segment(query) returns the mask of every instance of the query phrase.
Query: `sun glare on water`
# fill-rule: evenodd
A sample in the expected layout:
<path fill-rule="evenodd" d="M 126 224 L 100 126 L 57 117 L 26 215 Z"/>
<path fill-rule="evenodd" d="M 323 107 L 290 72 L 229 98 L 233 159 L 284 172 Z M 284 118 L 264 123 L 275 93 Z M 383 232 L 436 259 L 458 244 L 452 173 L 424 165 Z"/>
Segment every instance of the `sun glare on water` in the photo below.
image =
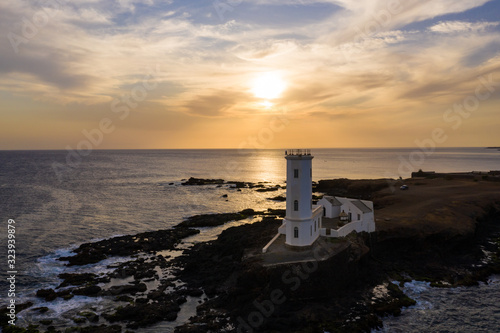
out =
<path fill-rule="evenodd" d="M 266 99 L 267 105 L 271 104 L 269 100 L 275 99 L 281 96 L 282 92 L 286 89 L 286 84 L 283 80 L 278 74 L 274 73 L 266 73 L 257 77 L 254 81 L 252 87 L 252 91 L 255 97 L 259 98 Z"/>

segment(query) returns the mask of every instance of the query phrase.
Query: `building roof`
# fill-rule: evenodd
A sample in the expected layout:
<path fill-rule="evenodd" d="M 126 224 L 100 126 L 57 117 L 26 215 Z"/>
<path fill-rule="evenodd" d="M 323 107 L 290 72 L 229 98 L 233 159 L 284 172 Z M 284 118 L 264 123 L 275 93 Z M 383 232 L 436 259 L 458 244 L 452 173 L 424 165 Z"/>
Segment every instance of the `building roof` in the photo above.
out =
<path fill-rule="evenodd" d="M 368 213 L 373 211 L 372 208 L 362 201 L 358 199 L 349 198 L 341 197 L 328 196 L 324 196 L 323 199 L 327 200 L 332 206 L 341 206 L 350 202 L 363 213 Z"/>
<path fill-rule="evenodd" d="M 327 200 L 329 202 L 334 206 L 341 206 L 342 204 L 336 197 L 328 196 L 324 196 L 323 198 Z"/>
<path fill-rule="evenodd" d="M 367 213 L 372 212 L 372 209 L 370 208 L 366 205 L 360 200 L 359 199 L 357 200 L 352 200 L 351 202 L 364 213 Z"/>

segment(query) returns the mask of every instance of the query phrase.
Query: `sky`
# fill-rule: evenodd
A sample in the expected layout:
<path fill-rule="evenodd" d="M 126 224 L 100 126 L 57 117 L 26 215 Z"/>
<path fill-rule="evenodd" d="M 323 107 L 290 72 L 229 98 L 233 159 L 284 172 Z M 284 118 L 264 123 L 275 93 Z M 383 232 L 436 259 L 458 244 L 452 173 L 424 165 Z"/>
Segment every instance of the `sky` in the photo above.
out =
<path fill-rule="evenodd" d="M 96 149 L 245 148 L 414 147 L 500 146 L 500 0 L 194 0 L 190 1 L 164 0 L 45 0 L 39 1 L 1 0 L 0 8 L 0 149 L 73 149 L 82 151 Z"/>

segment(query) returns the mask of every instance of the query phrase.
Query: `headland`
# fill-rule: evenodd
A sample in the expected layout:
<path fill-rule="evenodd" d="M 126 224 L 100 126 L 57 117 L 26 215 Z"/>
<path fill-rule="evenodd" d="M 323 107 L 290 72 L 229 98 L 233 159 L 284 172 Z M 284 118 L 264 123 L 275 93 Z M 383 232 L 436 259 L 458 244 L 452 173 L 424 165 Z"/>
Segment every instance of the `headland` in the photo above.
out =
<path fill-rule="evenodd" d="M 112 273 L 102 274 L 73 273 L 60 275 L 61 283 L 56 289 L 39 289 L 37 296 L 49 301 L 59 298 L 65 300 L 78 295 L 108 297 L 116 300 L 117 308 L 101 313 L 82 313 L 76 316 L 70 332 L 119 332 L 153 325 L 162 321 L 173 321 L 188 297 L 201 297 L 196 313 L 188 322 L 176 328 L 175 332 L 316 332 L 324 330 L 332 332 L 368 332 L 381 324 L 384 315 L 399 315 L 402 307 L 415 304 L 399 290 L 401 285 L 413 279 L 431 282 L 436 287 L 471 286 L 500 271 L 499 257 L 500 231 L 500 181 L 445 177 L 418 177 L 405 180 L 382 179 L 376 180 L 356 180 L 340 179 L 319 181 L 314 187 L 315 195 L 327 194 L 353 197 L 374 201 L 377 231 L 373 233 L 352 233 L 345 238 L 321 240 L 309 254 L 299 254 L 291 259 L 263 258 L 260 251 L 275 235 L 285 211 L 256 212 L 250 209 L 235 213 L 200 215 L 187 220 L 173 229 L 147 233 L 84 244 L 75 250 L 75 257 L 60 258 L 73 267 L 99 261 L 111 256 L 142 255 L 113 267 Z M 259 215 L 262 221 L 226 229 L 216 240 L 196 244 L 177 257 L 164 256 L 162 251 L 173 249 L 183 239 L 198 232 L 195 228 L 223 224 L 231 220 L 246 218 Z M 25 331 L 56 332 L 65 330 L 48 322 L 40 322 Z M 45 311 L 25 303 L 23 311 Z M 203 186 L 203 182 L 192 178 L 189 185 Z M 222 180 L 203 180 L 208 184 L 220 184 Z M 235 182 L 237 188 L 248 187 L 247 183 Z M 1 322 L 5 332 L 11 332 L 6 324 Z M 399 190 L 404 183 L 409 190 Z"/>

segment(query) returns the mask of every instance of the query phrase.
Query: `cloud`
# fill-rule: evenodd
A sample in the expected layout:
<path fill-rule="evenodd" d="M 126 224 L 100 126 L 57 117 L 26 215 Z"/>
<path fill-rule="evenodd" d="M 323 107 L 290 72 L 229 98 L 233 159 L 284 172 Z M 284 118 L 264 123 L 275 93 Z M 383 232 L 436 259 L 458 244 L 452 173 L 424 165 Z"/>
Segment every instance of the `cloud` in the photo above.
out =
<path fill-rule="evenodd" d="M 286 91 L 283 97 L 283 104 L 298 103 L 303 105 L 307 105 L 316 104 L 326 101 L 331 98 L 339 94 L 332 87 L 327 85 L 323 83 L 314 82 L 310 82 L 302 85 L 297 85 L 293 86 Z"/>
<path fill-rule="evenodd" d="M 96 9 L 91 8 L 89 9 L 81 9 L 79 12 L 79 16 L 81 20 L 82 21 L 88 23 L 94 23 L 109 24 L 111 23 L 110 16 L 96 10 Z"/>
<path fill-rule="evenodd" d="M 65 61 L 66 54 L 53 50 L 44 55 L 24 54 L 15 55 L 10 48 L 0 50 L 0 73 L 11 74 L 11 78 L 15 77 L 16 73 L 31 74 L 41 81 L 55 86 L 62 90 L 71 89 L 84 88 L 92 79 L 91 75 L 79 74 L 74 73 Z M 78 61 L 76 55 L 73 61 Z"/>
<path fill-rule="evenodd" d="M 134 12 L 136 8 L 137 5 L 145 5 L 150 6 L 154 4 L 154 0 L 117 0 L 118 3 L 121 10 L 126 11 Z"/>
<path fill-rule="evenodd" d="M 333 30 L 333 32 L 325 32 L 325 37 L 321 39 L 338 44 L 368 37 L 374 34 L 399 28 L 414 22 L 418 22 L 436 17 L 442 15 L 462 12 L 482 5 L 491 0 L 481 0 L 477 1 L 471 0 L 462 1 L 448 0 L 408 0 L 404 1 L 394 0 L 363 0 L 359 1 L 341 0 L 333 0 L 331 1 L 345 9 L 336 13 L 329 21 L 329 25 L 323 29 Z M 332 26 L 343 27 L 340 29 L 332 29 Z"/>
<path fill-rule="evenodd" d="M 291 40 L 264 40 L 260 41 L 257 41 L 253 43 L 244 44 L 240 44 L 234 48 L 233 48 L 232 52 L 241 59 L 250 61 L 257 60 L 262 60 L 274 57 L 283 56 L 297 48 L 298 46 L 295 41 Z"/>
<path fill-rule="evenodd" d="M 470 32 L 482 32 L 491 27 L 495 27 L 499 25 L 499 22 L 476 22 L 454 21 L 444 21 L 434 25 L 428 29 L 433 32 L 444 33 L 449 33 Z"/>
<path fill-rule="evenodd" d="M 210 95 L 205 95 L 195 96 L 183 105 L 184 109 L 190 114 L 199 116 L 210 117 L 218 117 L 226 115 L 231 108 L 237 104 L 242 102 L 242 100 L 249 99 L 244 94 L 236 92 L 222 91 L 217 91 Z"/>

